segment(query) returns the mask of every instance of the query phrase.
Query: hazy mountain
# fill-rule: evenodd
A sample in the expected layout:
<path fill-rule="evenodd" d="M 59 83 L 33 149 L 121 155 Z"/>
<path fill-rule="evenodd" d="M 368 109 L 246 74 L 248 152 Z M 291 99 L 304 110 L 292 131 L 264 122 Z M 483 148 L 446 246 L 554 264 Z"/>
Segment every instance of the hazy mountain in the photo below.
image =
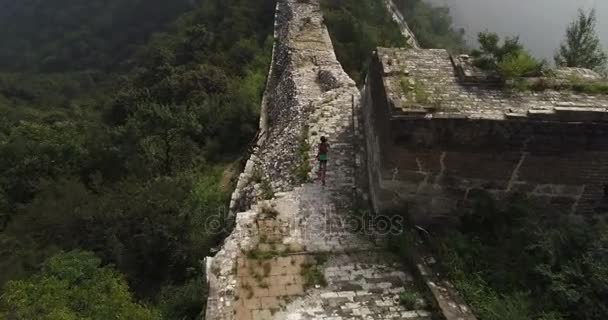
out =
<path fill-rule="evenodd" d="M 0 66 L 0 70 L 22 71 L 27 70 L 61 71 L 88 68 L 112 68 L 122 64 L 136 46 L 144 44 L 150 34 L 161 29 L 164 25 L 192 7 L 189 0 L 118 0 L 96 1 L 64 0 L 45 1 L 41 0 L 0 0 Z"/>

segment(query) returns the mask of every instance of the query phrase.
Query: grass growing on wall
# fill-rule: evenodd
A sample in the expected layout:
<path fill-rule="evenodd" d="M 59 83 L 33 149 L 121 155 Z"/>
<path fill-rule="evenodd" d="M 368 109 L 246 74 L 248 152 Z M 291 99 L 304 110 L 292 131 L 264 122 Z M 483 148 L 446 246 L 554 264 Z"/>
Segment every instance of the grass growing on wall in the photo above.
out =
<path fill-rule="evenodd" d="M 298 145 L 298 157 L 296 165 L 293 169 L 293 173 L 298 183 L 305 183 L 309 181 L 309 174 L 312 169 L 310 162 L 310 154 L 311 147 L 307 140 L 308 138 L 309 129 L 306 125 L 302 130 L 299 138 Z"/>

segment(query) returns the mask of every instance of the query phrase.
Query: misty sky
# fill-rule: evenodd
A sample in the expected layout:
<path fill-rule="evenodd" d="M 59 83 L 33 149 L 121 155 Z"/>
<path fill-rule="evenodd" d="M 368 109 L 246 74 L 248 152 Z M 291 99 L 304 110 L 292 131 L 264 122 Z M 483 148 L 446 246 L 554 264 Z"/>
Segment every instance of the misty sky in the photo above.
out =
<path fill-rule="evenodd" d="M 519 35 L 522 42 L 534 55 L 551 59 L 563 36 L 566 28 L 570 21 L 574 18 L 579 7 L 590 8 L 595 6 L 598 16 L 598 32 L 605 48 L 608 48 L 608 0 L 428 0 L 433 3 L 447 5 L 451 8 L 451 13 L 457 27 L 464 27 L 467 32 L 467 40 L 471 42 L 476 40 L 476 34 L 487 29 L 503 35 Z"/>

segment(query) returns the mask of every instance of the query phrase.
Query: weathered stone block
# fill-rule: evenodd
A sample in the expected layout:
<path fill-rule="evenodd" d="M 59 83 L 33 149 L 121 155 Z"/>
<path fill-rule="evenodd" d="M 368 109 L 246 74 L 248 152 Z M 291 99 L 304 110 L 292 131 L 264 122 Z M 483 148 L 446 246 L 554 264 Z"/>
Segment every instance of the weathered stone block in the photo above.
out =
<path fill-rule="evenodd" d="M 327 70 L 320 70 L 318 73 L 317 80 L 323 91 L 328 91 L 341 87 L 342 84 L 340 82 L 333 74 L 331 71 Z"/>

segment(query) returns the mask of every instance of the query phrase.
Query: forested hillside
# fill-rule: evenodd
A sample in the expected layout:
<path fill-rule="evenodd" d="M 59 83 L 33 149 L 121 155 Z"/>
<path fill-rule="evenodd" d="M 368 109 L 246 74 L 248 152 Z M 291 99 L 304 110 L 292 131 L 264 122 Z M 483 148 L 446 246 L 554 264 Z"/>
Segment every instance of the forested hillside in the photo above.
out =
<path fill-rule="evenodd" d="M 407 47 L 407 42 L 401 33 L 400 29 L 386 9 L 384 0 L 367 1 L 363 0 L 321 0 L 325 21 L 328 27 L 337 56 L 345 70 L 359 85 L 363 84 L 373 51 L 377 47 Z M 399 7 L 422 47 L 427 48 L 446 48 L 453 52 L 465 51 L 464 30 L 454 30 L 448 8 L 435 7 L 422 0 L 394 0 L 395 4 Z"/>
<path fill-rule="evenodd" d="M 452 23 L 452 17 L 450 16 L 449 9 L 445 7 L 435 6 L 424 0 L 393 0 L 401 11 L 420 44 L 424 48 L 444 48 L 454 52 L 465 50 L 464 29 L 454 30 Z"/>
<path fill-rule="evenodd" d="M 205 307 L 201 261 L 224 236 L 223 219 L 235 175 L 239 170 L 239 159 L 257 130 L 258 111 L 271 54 L 274 1 L 217 0 L 187 1 L 68 1 L 0 1 L 0 165 L 0 288 L 0 319 L 107 319 L 109 314 L 126 319 L 195 319 Z"/>
<path fill-rule="evenodd" d="M 385 7 L 383 0 L 368 1 L 364 0 L 321 0 L 325 21 L 328 27 L 337 56 L 344 69 L 358 84 L 362 85 L 371 59 L 371 53 L 377 47 L 402 47 L 407 45 L 406 39 L 401 35 L 399 27 L 392 19 Z"/>
<path fill-rule="evenodd" d="M 28 0 L 1 0 L 0 5 L 0 69 L 15 71 L 58 71 L 90 69 L 107 69 L 128 66 L 132 52 L 145 43 L 152 33 L 161 29 L 179 15 L 194 7 L 193 2 L 186 0 L 163 1 L 159 0 L 119 0 L 97 1 L 59 0 L 50 1 Z"/>

